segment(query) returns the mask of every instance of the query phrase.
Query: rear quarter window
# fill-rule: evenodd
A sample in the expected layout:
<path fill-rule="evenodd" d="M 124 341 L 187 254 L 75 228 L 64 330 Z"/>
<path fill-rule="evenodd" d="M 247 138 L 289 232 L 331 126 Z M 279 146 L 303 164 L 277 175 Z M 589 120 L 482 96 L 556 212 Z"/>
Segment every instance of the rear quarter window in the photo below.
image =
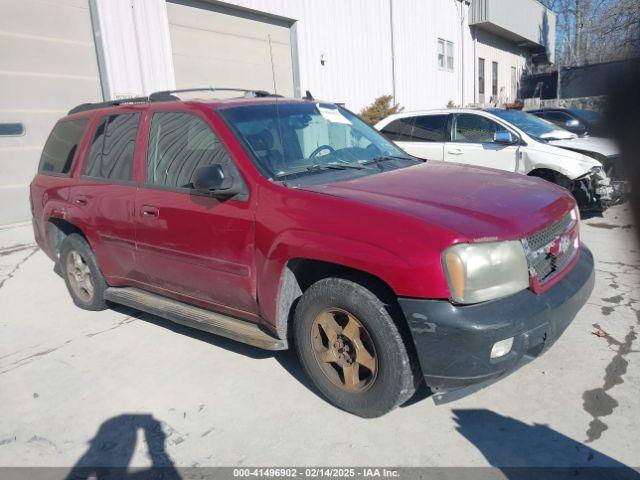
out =
<path fill-rule="evenodd" d="M 383 128 L 381 132 L 385 137 L 392 141 L 411 141 L 411 134 L 413 118 L 409 117 L 398 119 L 393 121 Z"/>
<path fill-rule="evenodd" d="M 80 142 L 88 124 L 88 119 L 85 118 L 81 119 L 60 121 L 55 125 L 44 146 L 38 169 L 39 173 L 50 174 L 68 174 L 70 170 Z"/>

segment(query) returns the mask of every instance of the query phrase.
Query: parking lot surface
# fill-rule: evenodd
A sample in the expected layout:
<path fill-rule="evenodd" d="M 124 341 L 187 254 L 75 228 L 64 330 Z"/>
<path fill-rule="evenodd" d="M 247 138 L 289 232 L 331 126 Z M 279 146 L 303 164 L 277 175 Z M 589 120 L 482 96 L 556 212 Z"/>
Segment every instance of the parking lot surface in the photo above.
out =
<path fill-rule="evenodd" d="M 160 457 L 179 466 L 313 465 L 440 466 L 640 466 L 640 339 L 640 254 L 627 205 L 611 208 L 603 216 L 582 220 L 582 237 L 596 258 L 596 287 L 589 301 L 559 341 L 544 356 L 491 387 L 452 403 L 436 407 L 422 390 L 406 405 L 379 419 L 366 420 L 342 412 L 320 398 L 301 372 L 294 352 L 270 353 L 185 328 L 126 308 L 89 313 L 74 306 L 51 261 L 34 245 L 30 224 L 0 228 L 0 466 L 69 466 L 100 461 L 113 465 L 148 466 Z"/>

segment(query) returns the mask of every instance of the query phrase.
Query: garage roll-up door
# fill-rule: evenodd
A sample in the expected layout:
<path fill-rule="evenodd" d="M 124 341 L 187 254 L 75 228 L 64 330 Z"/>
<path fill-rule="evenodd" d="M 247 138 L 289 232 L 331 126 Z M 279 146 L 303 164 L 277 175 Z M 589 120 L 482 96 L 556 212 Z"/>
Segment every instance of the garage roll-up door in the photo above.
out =
<path fill-rule="evenodd" d="M 177 88 L 201 87 L 206 86 L 233 87 L 274 91 L 274 75 L 277 93 L 287 96 L 293 96 L 293 77 L 290 32 L 289 26 L 278 20 L 253 16 L 241 11 L 235 12 L 226 7 L 210 5 L 203 2 L 167 3 L 174 68 Z"/>
<path fill-rule="evenodd" d="M 0 0 L 0 206 L 0 224 L 28 220 L 30 216 L 27 193 L 27 185 L 35 174 L 42 147 L 54 123 L 71 108 L 80 103 L 101 100 L 101 91 L 88 0 Z"/>

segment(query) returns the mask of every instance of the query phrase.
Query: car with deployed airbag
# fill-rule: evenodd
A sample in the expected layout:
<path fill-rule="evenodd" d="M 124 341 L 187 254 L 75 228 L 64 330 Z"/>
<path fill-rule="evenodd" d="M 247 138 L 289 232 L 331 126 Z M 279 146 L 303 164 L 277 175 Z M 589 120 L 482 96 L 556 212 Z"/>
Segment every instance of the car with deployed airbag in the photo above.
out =
<path fill-rule="evenodd" d="M 482 167 L 421 160 L 405 153 L 346 108 L 312 99 L 286 99 L 265 92 L 230 89 L 235 98 L 179 100 L 187 91 L 158 92 L 146 97 L 77 106 L 53 127 L 29 190 L 37 245 L 57 264 L 74 304 L 86 310 L 101 310 L 118 303 L 176 322 L 267 350 L 295 349 L 303 368 L 320 393 L 335 406 L 362 417 L 377 417 L 406 402 L 423 382 L 431 389 L 436 404 L 455 400 L 502 378 L 549 350 L 587 300 L 594 285 L 593 256 L 580 240 L 578 207 L 568 191 L 541 179 Z M 227 89 L 195 89 L 196 93 L 225 96 Z"/>

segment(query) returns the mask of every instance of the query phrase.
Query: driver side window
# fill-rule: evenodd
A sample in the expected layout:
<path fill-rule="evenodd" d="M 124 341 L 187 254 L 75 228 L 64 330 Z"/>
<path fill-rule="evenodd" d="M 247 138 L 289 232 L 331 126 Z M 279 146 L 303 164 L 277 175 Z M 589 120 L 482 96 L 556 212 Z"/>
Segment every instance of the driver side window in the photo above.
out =
<path fill-rule="evenodd" d="M 153 114 L 149 136 L 147 158 L 147 169 L 146 184 L 177 189 L 194 189 L 191 181 L 193 174 L 198 167 L 216 164 L 227 166 L 234 176 L 240 176 L 230 156 L 218 137 L 204 120 L 193 114 L 181 112 L 158 112 Z"/>
<path fill-rule="evenodd" d="M 483 116 L 472 114 L 457 114 L 455 124 L 452 133 L 452 141 L 466 143 L 494 143 L 494 136 L 496 132 L 507 130 L 497 123 Z"/>

